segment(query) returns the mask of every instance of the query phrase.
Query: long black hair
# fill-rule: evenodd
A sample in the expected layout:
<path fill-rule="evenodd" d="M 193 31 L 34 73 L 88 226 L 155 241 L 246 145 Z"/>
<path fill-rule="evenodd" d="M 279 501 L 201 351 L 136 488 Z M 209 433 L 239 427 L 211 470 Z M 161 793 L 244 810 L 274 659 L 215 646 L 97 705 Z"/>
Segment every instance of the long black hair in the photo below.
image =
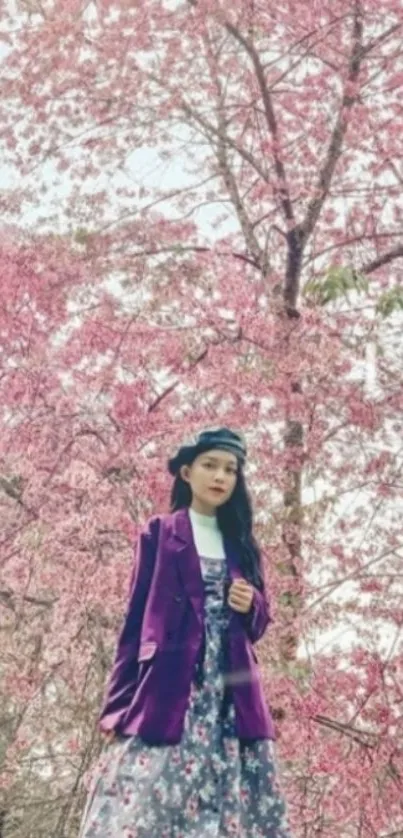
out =
<path fill-rule="evenodd" d="M 236 485 L 230 499 L 224 504 L 217 508 L 217 521 L 222 534 L 238 548 L 241 564 L 241 569 L 245 578 L 262 592 L 264 585 L 261 556 L 261 552 L 253 534 L 253 513 L 251 499 L 246 484 L 242 467 L 239 464 L 238 468 Z M 192 491 L 190 485 L 185 482 L 178 471 L 174 481 L 171 492 L 170 505 L 170 512 L 174 512 L 182 508 L 190 507 L 192 499 Z"/>

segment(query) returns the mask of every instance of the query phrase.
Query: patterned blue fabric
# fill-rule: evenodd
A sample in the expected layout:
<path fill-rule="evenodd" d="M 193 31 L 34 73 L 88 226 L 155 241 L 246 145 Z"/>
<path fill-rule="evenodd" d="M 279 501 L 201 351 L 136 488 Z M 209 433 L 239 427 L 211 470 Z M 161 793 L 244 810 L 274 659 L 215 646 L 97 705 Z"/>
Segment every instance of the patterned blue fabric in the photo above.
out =
<path fill-rule="evenodd" d="M 79 838 L 231 838 L 290 838 L 286 818 L 286 808 L 277 779 L 274 744 L 271 740 L 261 740 L 251 743 L 240 743 L 235 734 L 233 705 L 224 701 L 225 688 L 223 674 L 225 651 L 225 630 L 228 618 L 228 606 L 224 605 L 225 561 L 202 557 L 201 561 L 206 597 L 206 639 L 204 661 L 193 686 L 181 744 L 171 746 L 149 746 L 136 736 L 120 737 L 106 746 L 93 773 L 81 826 Z"/>

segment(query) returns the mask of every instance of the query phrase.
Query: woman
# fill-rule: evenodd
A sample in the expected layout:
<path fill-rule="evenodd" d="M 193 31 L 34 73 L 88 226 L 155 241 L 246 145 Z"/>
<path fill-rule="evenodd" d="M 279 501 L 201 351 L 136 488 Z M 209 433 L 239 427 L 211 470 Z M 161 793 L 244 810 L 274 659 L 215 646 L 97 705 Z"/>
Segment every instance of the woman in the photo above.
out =
<path fill-rule="evenodd" d="M 274 725 L 265 701 L 253 644 L 261 638 L 271 620 L 258 547 L 252 533 L 252 510 L 243 472 L 247 452 L 242 436 L 226 428 L 204 430 L 192 444 L 183 445 L 167 465 L 174 478 L 170 514 L 152 516 L 140 534 L 128 606 L 99 722 L 108 743 L 92 780 L 79 836 L 85 838 L 289 838 L 283 799 L 278 784 L 274 750 Z"/>

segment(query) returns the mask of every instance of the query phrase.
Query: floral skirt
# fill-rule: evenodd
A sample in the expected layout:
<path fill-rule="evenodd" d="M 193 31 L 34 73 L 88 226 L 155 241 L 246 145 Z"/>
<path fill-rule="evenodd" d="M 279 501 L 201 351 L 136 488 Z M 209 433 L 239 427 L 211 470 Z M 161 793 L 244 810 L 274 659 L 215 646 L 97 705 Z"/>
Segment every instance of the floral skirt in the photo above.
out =
<path fill-rule="evenodd" d="M 178 745 L 150 746 L 136 736 L 121 736 L 105 746 L 90 782 L 79 838 L 231 838 L 290 838 L 286 817 L 286 807 L 278 782 L 274 743 L 269 739 L 245 743 L 236 738 L 234 708 L 231 703 L 223 714 L 224 684 L 222 673 L 222 629 L 218 612 L 210 608 L 206 621 L 206 643 L 202 682 L 193 685 L 182 741 Z"/>

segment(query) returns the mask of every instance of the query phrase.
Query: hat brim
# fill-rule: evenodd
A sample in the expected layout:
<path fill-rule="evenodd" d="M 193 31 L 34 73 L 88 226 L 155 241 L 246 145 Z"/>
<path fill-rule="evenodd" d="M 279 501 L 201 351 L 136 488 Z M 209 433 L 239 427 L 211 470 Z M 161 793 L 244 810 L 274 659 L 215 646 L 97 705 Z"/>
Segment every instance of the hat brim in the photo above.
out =
<path fill-rule="evenodd" d="M 200 454 L 206 451 L 213 450 L 223 450 L 234 454 L 243 466 L 245 458 L 241 452 L 237 453 L 232 446 L 223 442 L 218 445 L 214 446 L 208 443 L 182 447 L 175 457 L 171 458 L 168 462 L 168 468 L 171 475 L 176 476 L 181 466 L 191 462 Z"/>
<path fill-rule="evenodd" d="M 198 455 L 199 451 L 199 446 L 195 445 L 190 446 L 183 446 L 180 450 L 175 457 L 171 458 L 168 462 L 168 467 L 169 471 L 172 476 L 176 476 L 181 466 L 189 463 Z"/>

